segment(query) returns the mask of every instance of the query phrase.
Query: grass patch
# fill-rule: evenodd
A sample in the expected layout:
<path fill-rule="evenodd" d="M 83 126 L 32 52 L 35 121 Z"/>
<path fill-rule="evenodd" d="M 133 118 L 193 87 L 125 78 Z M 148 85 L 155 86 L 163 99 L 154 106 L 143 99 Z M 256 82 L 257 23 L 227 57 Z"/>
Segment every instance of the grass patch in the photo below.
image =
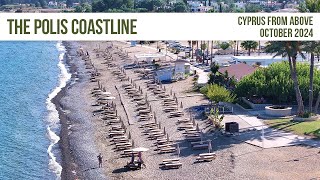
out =
<path fill-rule="evenodd" d="M 269 127 L 294 133 L 294 134 L 308 136 L 315 138 L 319 140 L 320 140 L 320 121 L 301 122 L 291 121 L 291 119 L 277 119 L 273 120 L 268 120 L 264 121 L 266 125 L 270 126 Z"/>

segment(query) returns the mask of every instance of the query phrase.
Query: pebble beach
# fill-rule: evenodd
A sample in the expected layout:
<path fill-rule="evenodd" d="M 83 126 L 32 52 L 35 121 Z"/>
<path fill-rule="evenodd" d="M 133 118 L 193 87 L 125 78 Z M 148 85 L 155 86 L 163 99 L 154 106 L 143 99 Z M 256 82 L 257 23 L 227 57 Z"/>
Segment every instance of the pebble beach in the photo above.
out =
<path fill-rule="evenodd" d="M 184 131 L 178 130 L 178 120 L 185 119 L 193 119 L 193 123 L 201 130 L 206 129 L 206 121 L 203 117 L 202 112 L 197 110 L 207 106 L 209 102 L 204 96 L 192 90 L 194 81 L 192 75 L 184 80 L 171 83 L 161 83 L 162 90 L 166 92 L 169 98 L 176 99 L 177 110 L 184 114 L 180 117 L 170 117 L 163 104 L 163 100 L 156 95 L 148 87 L 148 83 L 152 80 L 142 76 L 134 69 L 123 69 L 124 65 L 134 63 L 134 54 L 147 53 L 158 53 L 154 49 L 139 45 L 132 47 L 125 42 L 116 41 L 110 42 L 65 42 L 67 52 L 65 58 L 72 75 L 70 82 L 58 97 L 57 101 L 62 127 L 60 146 L 62 150 L 63 167 L 62 174 L 62 179 L 227 179 L 320 179 L 319 149 L 305 146 L 295 146 L 265 149 L 242 142 L 230 136 L 225 136 L 219 133 L 205 133 L 202 138 L 212 142 L 212 151 L 216 155 L 214 160 L 207 162 L 197 162 L 196 158 L 202 153 L 207 153 L 208 149 L 195 150 L 191 147 L 190 142 L 186 141 Z M 130 141 L 133 147 L 144 147 L 150 149 L 142 154 L 146 167 L 135 171 L 128 171 L 124 166 L 130 161 L 130 157 L 121 157 L 122 151 L 117 149 L 108 134 L 111 126 L 106 124 L 101 114 L 95 112 L 102 107 L 97 105 L 97 97 L 93 95 L 93 90 L 100 87 L 105 92 L 109 92 L 114 99 L 109 101 L 115 108 L 117 114 L 126 130 L 125 135 L 131 134 Z M 180 155 L 175 151 L 168 153 L 160 153 L 155 144 L 156 140 L 150 140 L 141 126 L 148 122 L 161 123 L 161 131 L 165 131 L 165 135 L 174 143 L 173 148 L 179 145 Z M 124 88 L 130 84 L 135 86 L 148 102 L 151 109 L 151 117 L 149 121 L 139 121 L 138 108 L 137 104 Z M 163 169 L 160 165 L 164 159 L 171 159 L 177 157 L 182 165 L 179 169 Z M 101 153 L 103 157 L 103 167 L 99 169 L 97 156 Z M 124 78 L 118 74 L 114 72 L 119 72 Z"/>

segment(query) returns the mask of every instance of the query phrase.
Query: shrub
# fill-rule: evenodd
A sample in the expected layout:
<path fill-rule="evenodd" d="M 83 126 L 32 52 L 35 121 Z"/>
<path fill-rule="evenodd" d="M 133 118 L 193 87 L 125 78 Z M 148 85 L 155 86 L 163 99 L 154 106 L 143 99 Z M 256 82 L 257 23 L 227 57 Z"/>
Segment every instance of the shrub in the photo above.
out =
<path fill-rule="evenodd" d="M 219 111 L 217 108 L 216 110 L 212 109 L 210 111 L 210 115 L 208 116 L 208 120 L 209 118 L 216 129 L 222 129 L 224 126 L 222 122 L 224 118 L 224 115 L 219 115 Z"/>
<path fill-rule="evenodd" d="M 216 103 L 221 102 L 231 102 L 231 103 L 235 101 L 236 96 L 228 90 L 225 88 L 216 84 L 208 84 L 200 89 L 200 92 L 207 96 L 210 100 Z"/>
<path fill-rule="evenodd" d="M 255 95 L 258 97 L 263 97 L 273 104 L 289 103 L 293 104 L 296 100 L 293 82 L 291 79 L 289 66 L 288 62 L 281 62 L 277 63 L 273 63 L 268 67 L 259 69 L 252 74 L 243 78 L 236 86 L 235 93 L 239 97 L 245 97 L 249 98 Z M 306 103 L 308 102 L 309 80 L 309 65 L 304 63 L 297 63 L 297 71 L 300 89 Z M 318 94 L 320 89 L 320 71 L 315 69 L 314 74 L 314 94 Z"/>

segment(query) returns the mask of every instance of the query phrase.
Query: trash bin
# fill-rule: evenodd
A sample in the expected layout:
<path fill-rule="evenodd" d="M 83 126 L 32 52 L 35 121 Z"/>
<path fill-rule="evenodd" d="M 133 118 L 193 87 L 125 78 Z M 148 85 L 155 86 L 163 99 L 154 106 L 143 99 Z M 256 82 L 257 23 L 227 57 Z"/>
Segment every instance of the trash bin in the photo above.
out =
<path fill-rule="evenodd" d="M 229 122 L 225 123 L 225 132 L 234 133 L 240 132 L 239 131 L 239 124 L 236 122 Z"/>

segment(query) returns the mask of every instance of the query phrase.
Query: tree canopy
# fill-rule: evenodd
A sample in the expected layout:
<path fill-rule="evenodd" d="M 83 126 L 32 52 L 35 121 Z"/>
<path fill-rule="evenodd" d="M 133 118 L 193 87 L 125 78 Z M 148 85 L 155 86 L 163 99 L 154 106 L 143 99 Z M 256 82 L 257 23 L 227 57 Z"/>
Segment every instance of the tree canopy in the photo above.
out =
<path fill-rule="evenodd" d="M 285 61 L 286 62 L 273 63 L 268 67 L 259 69 L 251 75 L 247 76 L 240 80 L 236 86 L 235 93 L 240 97 L 249 97 L 255 95 L 266 98 L 270 102 L 277 104 L 286 103 L 292 103 L 296 101 L 294 86 L 293 82 L 291 78 L 290 73 L 289 63 Z M 297 71 L 301 93 L 304 98 L 304 102 L 308 102 L 309 82 L 309 65 L 304 63 L 297 63 Z M 317 93 L 320 91 L 320 71 L 315 69 L 314 74 L 314 92 Z"/>
<path fill-rule="evenodd" d="M 253 50 L 257 48 L 258 46 L 258 42 L 254 41 L 244 41 L 241 43 L 241 47 L 245 49 L 246 50 L 248 50 L 248 54 L 250 57 L 251 51 L 252 50 Z"/>

